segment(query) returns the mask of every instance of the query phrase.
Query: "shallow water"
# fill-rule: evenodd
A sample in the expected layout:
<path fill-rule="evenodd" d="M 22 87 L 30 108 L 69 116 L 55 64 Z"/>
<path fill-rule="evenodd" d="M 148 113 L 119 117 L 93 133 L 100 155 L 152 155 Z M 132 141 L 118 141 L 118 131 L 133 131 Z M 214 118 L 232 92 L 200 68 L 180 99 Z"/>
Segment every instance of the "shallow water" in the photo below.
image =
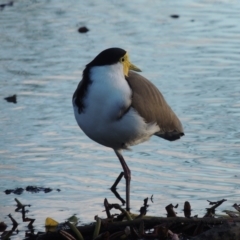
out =
<path fill-rule="evenodd" d="M 123 153 L 132 171 L 131 199 L 132 211 L 137 212 L 141 206 L 144 198 L 154 195 L 154 202 L 150 205 L 149 214 L 165 215 L 164 207 L 170 203 L 179 203 L 178 215 L 182 216 L 183 202 L 189 200 L 193 209 L 192 214 L 202 216 L 207 205 L 206 199 L 214 201 L 224 198 L 229 200 L 218 210 L 231 209 L 232 204 L 240 200 L 240 171 L 239 164 L 240 134 L 239 127 L 240 107 L 239 60 L 240 24 L 239 20 L 240 2 L 220 0 L 149 1 L 68 1 L 56 2 L 51 0 L 41 1 L 22 0 L 14 3 L 13 7 L 7 7 L 0 11 L 0 70 L 1 74 L 0 103 L 0 220 L 10 225 L 10 220 L 6 217 L 10 212 L 20 224 L 20 234 L 13 238 L 19 238 L 27 228 L 25 223 L 21 223 L 20 213 L 14 213 L 15 197 L 24 203 L 32 205 L 27 216 L 36 219 L 34 226 L 36 231 L 43 231 L 45 218 L 49 216 L 60 222 L 76 213 L 81 222 L 91 222 L 95 215 L 104 216 L 103 201 L 105 197 L 111 202 L 119 202 L 108 189 L 122 169 L 113 151 L 97 144 L 86 137 L 79 129 L 73 116 L 71 97 L 80 79 L 85 65 L 103 49 L 115 46 L 127 49 L 133 63 L 143 70 L 142 74 L 151 80 L 161 91 L 181 120 L 185 130 L 185 135 L 180 141 L 168 142 L 156 137 L 145 143 L 134 147 L 132 151 Z M 25 191 L 22 195 L 5 195 L 4 190 L 28 185 L 45 186 L 55 190 L 51 192 L 31 194 Z M 17 93 L 18 104 L 7 103 L 3 98 Z M 85 25 L 91 30 L 85 34 L 79 34 L 77 28 Z M 124 181 L 119 186 L 120 193 L 124 194 Z M 176 19 L 170 18 L 173 13 L 181 16 Z M 54 191 L 59 188 L 60 192 Z"/>

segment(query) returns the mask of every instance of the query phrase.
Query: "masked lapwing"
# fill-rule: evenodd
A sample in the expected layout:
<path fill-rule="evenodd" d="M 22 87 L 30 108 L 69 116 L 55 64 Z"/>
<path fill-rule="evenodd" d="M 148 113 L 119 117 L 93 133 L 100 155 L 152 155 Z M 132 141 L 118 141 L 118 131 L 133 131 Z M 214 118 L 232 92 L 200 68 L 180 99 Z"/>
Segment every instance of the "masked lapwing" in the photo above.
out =
<path fill-rule="evenodd" d="M 128 54 L 126 51 L 120 48 L 109 48 L 98 54 L 84 69 L 82 79 L 78 85 L 72 99 L 73 107 L 76 120 L 79 126 L 86 135 L 97 143 L 110 148 L 114 150 L 122 166 L 126 183 L 126 209 L 130 211 L 130 188 L 131 172 L 126 163 L 122 155 L 122 150 L 128 149 L 132 146 L 146 141 L 153 135 L 160 137 L 166 140 L 173 141 L 178 139 L 184 135 L 182 124 L 176 115 L 167 103 L 160 91 L 148 80 L 136 72 L 142 71 L 130 62 Z"/>

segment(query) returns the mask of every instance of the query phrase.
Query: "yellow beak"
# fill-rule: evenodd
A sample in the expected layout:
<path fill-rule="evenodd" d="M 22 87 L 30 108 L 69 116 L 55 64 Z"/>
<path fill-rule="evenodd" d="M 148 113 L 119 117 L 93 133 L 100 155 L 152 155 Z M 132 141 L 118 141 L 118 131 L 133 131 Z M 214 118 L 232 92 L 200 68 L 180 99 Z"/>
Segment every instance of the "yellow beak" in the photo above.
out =
<path fill-rule="evenodd" d="M 132 70 L 137 72 L 141 72 L 141 70 L 136 66 L 129 61 L 125 61 L 123 65 L 125 66 L 123 66 L 124 68 L 124 75 L 128 77 L 129 70 Z"/>
<path fill-rule="evenodd" d="M 136 66 L 130 62 L 129 69 L 130 70 L 136 71 L 137 72 L 141 72 L 141 69 L 140 69 Z"/>

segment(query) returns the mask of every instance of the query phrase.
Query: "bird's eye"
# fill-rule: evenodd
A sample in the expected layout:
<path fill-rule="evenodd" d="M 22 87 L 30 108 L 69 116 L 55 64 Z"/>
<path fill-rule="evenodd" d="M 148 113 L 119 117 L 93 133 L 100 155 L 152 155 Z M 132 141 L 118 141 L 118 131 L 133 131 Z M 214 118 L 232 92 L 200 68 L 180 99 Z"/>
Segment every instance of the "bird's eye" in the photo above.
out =
<path fill-rule="evenodd" d="M 124 58 L 122 58 L 121 61 L 124 62 Z"/>

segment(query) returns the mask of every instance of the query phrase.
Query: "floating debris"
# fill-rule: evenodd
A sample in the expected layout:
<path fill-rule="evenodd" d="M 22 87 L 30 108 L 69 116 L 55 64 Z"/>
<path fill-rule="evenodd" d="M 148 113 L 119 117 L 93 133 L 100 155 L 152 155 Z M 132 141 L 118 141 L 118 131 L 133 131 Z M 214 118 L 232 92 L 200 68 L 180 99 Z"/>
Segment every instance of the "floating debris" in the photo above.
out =
<path fill-rule="evenodd" d="M 7 102 L 11 102 L 16 104 L 17 102 L 17 97 L 15 93 L 14 95 L 4 98 Z"/>
<path fill-rule="evenodd" d="M 184 207 L 187 212 L 188 217 L 177 217 L 177 214 L 173 210 L 173 208 L 178 208 L 178 203 L 175 207 L 172 203 L 165 207 L 168 213 L 169 209 L 174 213 L 175 217 L 163 217 L 145 216 L 144 214 L 140 214 L 141 216 L 130 213 L 121 208 L 118 204 L 110 204 L 105 198 L 104 202 L 107 218 L 103 219 L 97 216 L 95 217 L 96 223 L 91 223 L 90 225 L 80 226 L 77 227 L 78 233 L 76 233 L 76 229 L 73 230 L 71 224 L 69 229 L 65 229 L 60 233 L 68 239 L 72 239 L 78 235 L 80 236 L 75 239 L 104 239 L 108 240 L 121 239 L 131 240 L 133 239 L 137 240 L 142 239 L 180 240 L 204 240 L 208 239 L 215 240 L 230 240 L 228 239 L 238 240 L 240 235 L 240 218 L 224 215 L 224 218 L 210 217 L 196 218 L 198 217 L 189 217 L 189 211 L 191 211 L 191 206 L 189 202 L 184 202 Z M 215 202 L 210 202 L 214 210 L 226 200 L 225 199 Z M 51 239 L 57 239 L 59 232 L 56 232 L 51 234 Z M 111 214 L 111 209 L 115 209 L 120 210 L 120 214 Z M 41 235 L 42 240 L 49 239 L 49 233 Z M 148 197 L 144 201 L 144 206 L 148 207 Z M 205 236 L 216 236 L 210 238 Z M 235 204 L 235 208 L 240 205 Z"/>
<path fill-rule="evenodd" d="M 80 27 L 78 30 L 79 33 L 85 33 L 89 31 L 89 29 L 87 27 L 83 26 L 84 27 Z"/>
<path fill-rule="evenodd" d="M 224 211 L 226 214 L 217 217 L 217 214 L 213 215 L 213 211 L 219 206 L 227 200 L 223 199 L 215 202 L 209 202 L 212 207 L 207 209 L 207 214 L 212 213 L 211 217 L 198 218 L 189 216 L 189 210 L 191 213 L 191 205 L 187 200 L 184 204 L 184 213 L 188 217 L 178 217 L 172 208 L 177 208 L 178 205 L 169 204 L 165 208 L 168 212 L 170 208 L 176 217 L 165 217 L 145 216 L 148 206 L 148 197 L 143 202 L 143 206 L 140 211 L 140 215 L 128 212 L 118 204 L 111 204 L 105 198 L 104 202 L 107 218 L 102 218 L 95 216 L 95 222 L 88 225 L 81 226 L 77 226 L 78 222 L 78 218 L 74 215 L 69 218 L 63 223 L 59 223 L 55 220 L 47 217 L 45 225 L 51 227 L 46 227 L 46 233 L 42 232 L 34 233 L 33 224 L 35 220 L 25 216 L 26 212 L 25 207 L 30 206 L 21 203 L 17 198 L 15 200 L 19 209 L 21 209 L 22 217 L 23 222 L 29 222 L 28 227 L 31 231 L 26 231 L 26 240 L 46 240 L 63 239 L 74 240 L 78 239 L 85 240 L 91 239 L 98 240 L 118 240 L 116 239 L 135 240 L 146 239 L 153 240 L 157 239 L 166 240 L 204 240 L 208 239 L 215 240 L 240 240 L 240 217 L 235 215 L 240 215 L 240 211 Z M 13 226 L 12 230 L 6 230 L 7 226 L 1 221 L 0 225 L 3 232 L 0 239 L 7 239 L 11 236 L 18 234 L 17 227 L 18 223 L 10 214 L 8 215 L 12 222 Z M 112 209 L 119 210 L 119 214 L 111 214 Z M 233 206 L 236 210 L 239 210 L 240 205 L 235 203 Z"/>
<path fill-rule="evenodd" d="M 74 215 L 69 218 L 63 223 L 59 223 L 55 220 L 51 218 L 46 218 L 46 233 L 42 232 L 34 233 L 33 223 L 35 219 L 26 217 L 26 207 L 30 207 L 30 205 L 23 204 L 15 197 L 17 205 L 16 211 L 22 213 L 22 222 L 29 222 L 28 227 L 31 231 L 26 231 L 26 240 L 47 240 L 51 239 L 86 240 L 90 239 L 99 240 L 118 240 L 116 239 L 135 240 L 146 239 L 153 240 L 157 239 L 166 240 L 204 240 L 208 239 L 215 240 L 240 240 L 240 204 L 235 203 L 233 206 L 236 211 L 225 210 L 223 215 L 215 214 L 215 209 L 227 200 L 225 199 L 214 202 L 207 200 L 212 207 L 206 208 L 207 212 L 203 218 L 191 217 L 191 205 L 187 200 L 184 204 L 184 213 L 185 217 L 178 217 L 176 212 L 172 209 L 178 208 L 178 205 L 169 204 L 165 207 L 168 217 L 146 216 L 147 210 L 149 206 L 148 202 L 149 198 L 143 199 L 143 205 L 140 209 L 140 214 L 134 214 L 125 210 L 118 204 L 111 204 L 105 197 L 104 202 L 107 218 L 102 218 L 95 216 L 95 223 L 78 227 L 79 219 Z M 9 214 L 8 216 L 11 220 L 13 225 L 11 231 L 2 221 L 0 225 L 2 232 L 1 239 L 6 240 L 12 236 L 18 234 L 18 222 Z M 111 209 L 115 209 L 113 214 L 111 214 Z M 117 209 L 120 214 L 115 214 Z"/>
<path fill-rule="evenodd" d="M 23 193 L 24 189 L 22 188 L 17 188 L 15 189 L 8 189 L 4 191 L 6 193 L 4 194 L 8 194 L 7 195 L 12 193 L 17 195 L 21 195 Z"/>
<path fill-rule="evenodd" d="M 176 206 L 174 206 L 171 204 L 170 204 L 165 207 L 165 208 L 167 212 L 167 217 L 176 217 L 176 213 L 173 208 L 177 208 L 178 207 L 178 203 Z"/>
<path fill-rule="evenodd" d="M 179 15 L 175 14 L 169 16 L 172 18 L 176 18 L 174 19 L 181 17 Z"/>
<path fill-rule="evenodd" d="M 9 1 L 11 2 L 7 3 L 0 4 L 0 10 L 2 10 L 7 6 L 13 6 L 14 1 Z"/>
<path fill-rule="evenodd" d="M 33 186 L 27 186 L 25 190 L 28 192 L 35 193 L 41 192 L 48 193 L 54 190 L 50 188 L 41 187 Z M 22 188 L 18 188 L 14 189 L 8 189 L 4 191 L 7 195 L 12 193 L 14 194 L 21 195 L 24 191 L 24 189 Z M 60 189 L 56 189 L 56 191 L 60 192 L 61 191 Z"/>
<path fill-rule="evenodd" d="M 26 191 L 33 193 L 43 192 L 48 193 L 52 191 L 52 189 L 51 188 L 47 188 L 34 186 L 27 186 L 26 189 Z"/>
<path fill-rule="evenodd" d="M 185 201 L 184 206 L 184 216 L 188 218 L 192 217 L 191 216 L 191 206 L 189 202 L 187 201 Z"/>

